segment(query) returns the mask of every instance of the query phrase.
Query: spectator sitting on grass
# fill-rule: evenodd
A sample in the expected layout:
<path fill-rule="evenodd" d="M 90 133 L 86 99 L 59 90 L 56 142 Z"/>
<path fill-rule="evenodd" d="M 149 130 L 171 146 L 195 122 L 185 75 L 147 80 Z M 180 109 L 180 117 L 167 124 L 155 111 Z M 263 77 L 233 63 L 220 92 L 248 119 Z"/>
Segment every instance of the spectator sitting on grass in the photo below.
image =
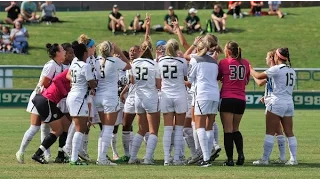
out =
<path fill-rule="evenodd" d="M 268 14 L 271 15 L 278 15 L 279 18 L 283 18 L 284 16 L 284 14 L 280 11 L 279 7 L 281 3 L 281 1 L 268 1 L 269 7 L 269 9 Z"/>
<path fill-rule="evenodd" d="M 173 27 L 172 22 L 178 20 L 178 16 L 174 13 L 174 10 L 172 6 L 171 5 L 168 9 L 168 14 L 165 16 L 164 21 L 164 31 L 169 32 L 167 33 L 173 34 L 175 33 L 174 26 Z M 180 28 L 182 31 L 184 27 L 182 26 L 180 26 Z"/>
<path fill-rule="evenodd" d="M 216 4 L 215 6 L 214 4 L 214 9 L 212 13 L 212 17 L 211 15 L 213 21 L 215 25 L 215 27 L 219 33 L 226 33 L 226 24 L 227 14 L 225 13 L 224 12 L 220 4 Z"/>
<path fill-rule="evenodd" d="M 200 31 L 200 34 L 203 34 L 203 30 L 201 29 L 200 18 L 195 14 L 197 14 L 197 10 L 195 8 L 191 8 L 189 11 L 188 16 L 186 18 L 184 23 L 185 23 L 188 35 L 189 34 L 190 34 L 196 31 Z"/>
<path fill-rule="evenodd" d="M 14 49 L 13 52 L 19 53 L 23 53 L 23 54 L 27 53 L 28 47 L 28 39 L 29 35 L 27 30 L 25 30 L 27 29 L 21 26 L 23 25 L 19 22 L 16 22 L 14 26 L 14 29 L 11 30 L 10 36 L 12 41 L 13 41 L 13 45 Z"/>
<path fill-rule="evenodd" d="M 238 17 L 243 18 L 243 16 L 241 12 L 241 7 L 240 7 L 242 3 L 242 1 L 229 1 L 228 9 L 229 9 L 228 13 L 226 14 L 233 15 L 234 19 L 237 19 Z"/>
<path fill-rule="evenodd" d="M 17 21 L 22 22 L 24 21 L 22 15 L 20 13 L 20 7 L 16 5 L 16 2 L 15 1 L 11 1 L 11 2 L 10 6 L 6 7 L 5 10 L 7 13 L 7 17 L 4 21 L 8 24 L 12 24 L 12 25 Z"/>
<path fill-rule="evenodd" d="M 1 37 L 0 35 L 0 52 L 11 52 L 12 50 L 12 42 L 10 36 L 10 28 L 7 26 L 3 26 L 2 29 L 2 33 L 0 33 Z"/>
<path fill-rule="evenodd" d="M 263 5 L 263 1 L 250 1 L 251 7 L 251 15 L 260 16 L 261 16 L 261 13 Z"/>
<path fill-rule="evenodd" d="M 40 10 L 42 10 L 42 14 L 41 21 L 44 21 L 48 23 L 46 24 L 50 24 L 52 22 L 59 22 L 59 20 L 56 16 L 56 10 L 54 4 L 52 4 L 52 1 L 47 1 L 41 5 L 40 6 Z"/>
<path fill-rule="evenodd" d="M 124 35 L 127 35 L 126 31 L 126 27 L 124 22 L 124 18 L 120 12 L 119 14 L 119 10 L 117 5 L 116 4 L 113 6 L 113 10 L 109 15 L 109 21 L 108 28 L 110 31 L 111 29 L 114 36 L 116 31 L 120 31 L 122 30 Z"/>
<path fill-rule="evenodd" d="M 145 21 L 140 18 L 140 14 L 137 14 L 134 19 L 135 20 L 132 20 L 128 29 L 133 31 L 134 35 L 137 32 L 145 32 L 146 28 L 144 22 Z"/>
<path fill-rule="evenodd" d="M 39 22 L 40 16 L 36 14 L 37 7 L 35 3 L 31 1 L 23 1 L 21 5 L 21 11 L 22 17 L 23 17 L 25 21 L 30 22 Z"/>

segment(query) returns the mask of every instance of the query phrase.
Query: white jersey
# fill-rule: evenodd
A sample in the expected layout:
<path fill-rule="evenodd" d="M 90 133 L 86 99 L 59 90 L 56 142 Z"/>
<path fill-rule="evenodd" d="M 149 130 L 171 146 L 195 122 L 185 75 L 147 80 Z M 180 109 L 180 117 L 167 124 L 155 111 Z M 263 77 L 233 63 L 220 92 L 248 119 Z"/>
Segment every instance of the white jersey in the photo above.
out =
<path fill-rule="evenodd" d="M 197 63 L 193 65 L 188 78 L 189 82 L 195 85 L 194 88 L 195 97 L 197 101 L 202 100 L 204 100 L 219 101 L 220 97 L 219 88 L 217 79 L 218 73 L 218 66 L 216 61 L 211 57 L 207 55 L 201 57 L 199 56 L 195 56 L 191 59 L 195 59 Z"/>
<path fill-rule="evenodd" d="M 82 61 L 79 61 L 74 63 L 70 66 L 69 71 L 71 72 L 72 80 L 72 85 L 71 90 L 68 95 L 69 96 L 74 96 L 78 97 L 85 98 L 88 92 L 88 81 L 94 80 L 90 65 L 89 65 Z"/>
<path fill-rule="evenodd" d="M 295 84 L 296 79 L 296 75 L 295 70 L 284 64 L 280 64 L 282 65 L 277 65 L 272 67 L 265 71 L 265 72 L 270 80 L 271 79 L 269 91 L 271 92 L 270 97 L 271 100 L 276 101 L 293 101 L 293 100 L 292 96 Z"/>
<path fill-rule="evenodd" d="M 96 96 L 98 96 L 102 95 L 105 97 L 113 97 L 118 96 L 118 90 L 119 70 L 123 70 L 126 66 L 126 63 L 124 62 L 120 59 L 116 57 L 110 57 L 106 58 L 105 62 L 103 65 L 103 60 L 100 60 L 100 67 L 101 65 L 100 74 L 100 79 L 97 87 Z"/>
<path fill-rule="evenodd" d="M 136 97 L 143 98 L 143 97 L 147 97 L 149 98 L 156 95 L 157 96 L 158 91 L 156 87 L 156 79 L 160 79 L 160 76 L 157 62 L 153 61 L 152 59 L 142 58 L 138 58 L 133 61 L 132 66 L 132 70 L 130 75 L 134 76 L 135 80 L 136 90 Z"/>
<path fill-rule="evenodd" d="M 178 57 L 174 57 L 166 56 L 161 58 L 160 58 L 158 63 L 159 71 L 160 77 L 161 75 L 162 83 L 161 92 L 167 95 L 166 96 L 166 97 L 171 98 L 176 98 L 180 96 L 186 89 L 184 81 L 184 77 L 186 77 L 188 73 L 188 67 L 186 59 Z"/>
<path fill-rule="evenodd" d="M 58 64 L 56 61 L 51 59 L 51 60 L 46 63 L 43 68 L 40 76 L 39 81 L 37 86 L 41 86 L 41 83 L 44 77 L 46 77 L 52 80 L 53 80 L 54 77 L 63 72 L 63 66 Z"/>
<path fill-rule="evenodd" d="M 93 56 L 91 56 L 87 58 L 86 63 L 90 65 L 91 69 L 91 71 L 95 80 L 96 80 L 100 79 L 98 77 L 99 65 L 97 68 L 97 63 L 95 62 L 99 61 Z"/>

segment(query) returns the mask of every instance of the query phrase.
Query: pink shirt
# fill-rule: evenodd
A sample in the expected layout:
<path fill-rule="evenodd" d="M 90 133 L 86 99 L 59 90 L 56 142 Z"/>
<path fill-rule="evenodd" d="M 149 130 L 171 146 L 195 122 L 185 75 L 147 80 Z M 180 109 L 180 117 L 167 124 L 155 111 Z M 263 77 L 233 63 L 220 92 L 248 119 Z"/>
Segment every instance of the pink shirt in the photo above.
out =
<path fill-rule="evenodd" d="M 242 100 L 246 101 L 245 87 L 248 83 L 250 78 L 250 73 L 249 62 L 245 59 L 243 59 L 239 62 L 237 59 L 233 58 L 226 58 L 222 60 L 221 60 L 219 64 L 219 71 L 218 80 L 221 80 L 222 84 L 222 86 L 220 96 L 222 98 L 233 98 Z"/>
<path fill-rule="evenodd" d="M 65 98 L 70 90 L 71 89 L 70 82 L 66 77 L 68 72 L 68 69 L 67 69 L 61 73 L 54 78 L 51 84 L 42 94 L 44 97 L 53 102 L 57 104 L 59 103 L 61 99 Z"/>

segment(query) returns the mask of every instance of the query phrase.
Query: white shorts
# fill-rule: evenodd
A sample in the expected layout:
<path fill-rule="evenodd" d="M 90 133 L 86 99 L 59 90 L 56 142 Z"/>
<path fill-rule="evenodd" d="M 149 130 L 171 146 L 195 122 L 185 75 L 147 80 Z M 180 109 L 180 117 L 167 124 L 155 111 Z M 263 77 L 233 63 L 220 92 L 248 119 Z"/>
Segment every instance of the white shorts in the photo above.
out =
<path fill-rule="evenodd" d="M 187 111 L 188 106 L 187 103 L 187 97 L 185 96 L 183 96 L 175 98 L 168 98 L 163 92 L 160 101 L 160 108 L 162 113 L 167 113 L 174 112 L 178 114 L 186 113 Z"/>
<path fill-rule="evenodd" d="M 26 111 L 32 114 L 39 115 L 38 111 L 37 110 L 32 101 L 36 94 L 36 93 L 34 90 L 30 96 L 28 104 Z"/>
<path fill-rule="evenodd" d="M 66 98 L 62 98 L 64 99 L 61 99 L 59 103 L 58 102 L 57 106 L 61 111 L 61 112 L 65 114 L 69 113 L 66 103 Z"/>
<path fill-rule="evenodd" d="M 281 102 L 277 101 L 279 102 L 272 102 L 266 105 L 266 108 L 265 115 L 267 112 L 268 111 L 281 117 L 293 117 L 294 115 L 294 106 L 293 102 Z"/>
<path fill-rule="evenodd" d="M 69 113 L 71 117 L 89 117 L 89 113 L 88 102 L 87 98 L 83 98 L 75 96 L 72 96 L 68 95 L 66 102 Z"/>
<path fill-rule="evenodd" d="M 117 112 L 120 110 L 120 104 L 119 97 L 118 96 L 114 97 L 96 96 L 95 99 L 96 108 L 98 112 L 110 113 Z"/>
<path fill-rule="evenodd" d="M 126 113 L 131 114 L 135 114 L 135 96 L 131 96 L 127 97 L 125 102 L 123 112 Z"/>
<path fill-rule="evenodd" d="M 191 109 L 192 111 L 192 105 L 193 93 L 188 93 L 187 96 L 187 107 L 186 118 L 192 118 L 192 114 Z"/>
<path fill-rule="evenodd" d="M 218 110 L 219 101 L 218 103 L 218 101 L 206 100 L 203 101 L 199 100 L 200 101 L 196 101 L 195 103 L 194 110 L 195 108 L 194 113 L 196 115 L 202 115 L 217 114 Z"/>
<path fill-rule="evenodd" d="M 193 108 L 195 105 L 195 99 L 196 99 L 194 91 L 193 93 L 192 91 L 191 96 L 192 96 L 191 105 Z"/>
<path fill-rule="evenodd" d="M 123 108 L 120 108 L 119 112 L 118 113 L 117 119 L 115 125 L 116 126 L 120 124 L 122 124 L 123 120 Z"/>
<path fill-rule="evenodd" d="M 159 112 L 159 97 L 157 96 L 150 98 L 140 98 L 136 97 L 135 100 L 135 112 L 138 114 L 147 113 L 154 113 Z"/>

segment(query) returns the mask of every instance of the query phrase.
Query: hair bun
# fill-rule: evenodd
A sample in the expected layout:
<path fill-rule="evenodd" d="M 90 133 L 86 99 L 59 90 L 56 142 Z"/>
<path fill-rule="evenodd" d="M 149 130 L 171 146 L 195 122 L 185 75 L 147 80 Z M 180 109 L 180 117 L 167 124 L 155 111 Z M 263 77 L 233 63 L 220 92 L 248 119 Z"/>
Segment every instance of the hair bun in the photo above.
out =
<path fill-rule="evenodd" d="M 48 43 L 46 45 L 47 50 L 48 48 L 49 50 L 52 46 L 52 44 Z"/>

